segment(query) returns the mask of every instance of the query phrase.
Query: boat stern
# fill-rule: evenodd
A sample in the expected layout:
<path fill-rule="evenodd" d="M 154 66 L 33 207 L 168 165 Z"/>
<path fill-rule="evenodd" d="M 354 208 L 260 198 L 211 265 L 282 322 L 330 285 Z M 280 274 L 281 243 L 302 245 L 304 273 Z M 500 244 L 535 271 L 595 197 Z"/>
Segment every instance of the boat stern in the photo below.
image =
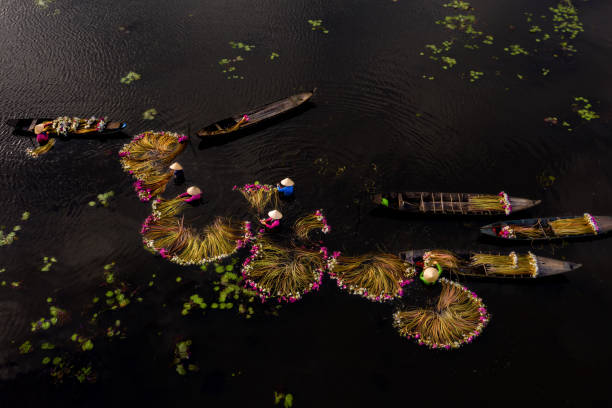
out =
<path fill-rule="evenodd" d="M 303 93 L 297 94 L 293 96 L 294 102 L 298 105 L 299 105 L 307 101 L 313 96 L 313 92 L 305 92 Z"/>
<path fill-rule="evenodd" d="M 499 231 L 502 227 L 502 223 L 493 223 L 480 227 L 480 231 L 482 234 L 494 237 L 499 237 Z"/>
<path fill-rule="evenodd" d="M 566 261 L 537 256 L 538 268 L 538 273 L 537 277 L 551 276 L 572 271 L 580 268 L 582 264 Z"/>
<path fill-rule="evenodd" d="M 540 204 L 542 200 L 533 200 L 524 198 L 516 197 L 510 197 L 510 203 L 512 207 L 512 212 L 523 210 L 533 207 Z"/>

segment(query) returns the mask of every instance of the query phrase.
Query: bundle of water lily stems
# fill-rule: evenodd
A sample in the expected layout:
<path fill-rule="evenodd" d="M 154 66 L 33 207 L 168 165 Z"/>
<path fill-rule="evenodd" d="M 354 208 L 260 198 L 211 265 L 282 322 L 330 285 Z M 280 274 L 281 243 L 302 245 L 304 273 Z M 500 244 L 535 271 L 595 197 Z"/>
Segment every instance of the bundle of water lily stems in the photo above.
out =
<path fill-rule="evenodd" d="M 437 249 L 426 252 L 423 256 L 424 267 L 434 266 L 438 264 L 444 269 L 455 272 L 457 272 L 460 266 L 465 263 L 453 253 L 449 251 Z"/>
<path fill-rule="evenodd" d="M 441 278 L 442 291 L 434 307 L 422 308 L 413 308 L 397 311 L 394 315 L 394 324 L 400 335 L 417 340 L 418 344 L 427 346 L 431 348 L 441 348 L 445 349 L 458 348 L 463 344 L 472 342 L 474 338 L 480 334 L 489 320 L 489 315 L 481 299 L 474 293 L 460 284 Z"/>
<path fill-rule="evenodd" d="M 256 291 L 262 299 L 275 298 L 279 301 L 294 302 L 310 291 L 318 289 L 321 283 L 323 273 L 326 267 L 326 262 L 320 251 L 296 247 L 282 247 L 262 237 L 252 246 L 250 256 L 243 262 L 242 273 L 248 287 Z"/>
<path fill-rule="evenodd" d="M 204 228 L 201 232 L 189 227 L 185 227 L 183 218 L 172 217 L 156 218 L 152 216 L 143 225 L 142 233 L 145 245 L 171 261 L 180 265 L 199 265 L 220 260 L 232 254 L 238 249 L 237 242 L 244 238 L 240 225 L 221 217 L 216 218 L 212 224 Z"/>
<path fill-rule="evenodd" d="M 597 234 L 599 231 L 598 225 L 593 216 L 587 213 L 586 213 L 581 217 L 559 219 L 548 223 L 557 236 L 574 235 Z"/>
<path fill-rule="evenodd" d="M 470 266 L 484 266 L 489 273 L 506 276 L 526 276 L 537 277 L 538 273 L 538 266 L 536 256 L 530 252 L 526 254 L 518 255 L 514 251 L 507 255 L 497 255 L 478 253 L 471 255 Z"/>
<path fill-rule="evenodd" d="M 468 209 L 471 211 L 503 211 L 503 207 L 500 201 L 500 197 L 495 195 L 482 195 L 478 196 L 470 196 L 468 199 Z"/>
<path fill-rule="evenodd" d="M 42 155 L 45 154 L 50 151 L 55 144 L 56 140 L 55 138 L 50 138 L 47 142 L 46 144 L 37 147 L 33 149 L 29 147 L 26 151 L 29 156 L 35 158 L 37 158 Z"/>
<path fill-rule="evenodd" d="M 401 296 L 403 292 L 403 286 L 412 282 L 415 275 L 414 268 L 392 254 L 382 253 L 372 253 L 354 257 L 339 256 L 336 260 L 333 272 L 329 275 L 337 281 L 338 286 L 354 294 L 360 295 L 374 301 L 386 301 Z"/>
<path fill-rule="evenodd" d="M 310 231 L 319 230 L 325 234 L 332 230 L 330 226 L 329 226 L 325 217 L 320 209 L 313 214 L 310 214 L 306 216 L 299 218 L 294 225 L 294 231 L 297 237 L 303 240 L 308 240 Z"/>
<path fill-rule="evenodd" d="M 278 191 L 273 185 L 263 185 L 256 182 L 253 184 L 247 184 L 242 187 L 233 186 L 233 190 L 238 190 L 255 210 L 259 214 L 263 213 L 267 206 L 272 202 L 272 207 L 277 208 L 278 206 Z"/>
<path fill-rule="evenodd" d="M 171 178 L 173 173 L 168 167 L 171 163 L 186 147 L 187 136 L 171 132 L 159 132 L 147 131 L 134 137 L 130 143 L 124 145 L 119 154 L 123 169 L 133 175 L 137 180 L 134 186 L 142 201 L 147 201 L 164 191 L 168 182 Z"/>

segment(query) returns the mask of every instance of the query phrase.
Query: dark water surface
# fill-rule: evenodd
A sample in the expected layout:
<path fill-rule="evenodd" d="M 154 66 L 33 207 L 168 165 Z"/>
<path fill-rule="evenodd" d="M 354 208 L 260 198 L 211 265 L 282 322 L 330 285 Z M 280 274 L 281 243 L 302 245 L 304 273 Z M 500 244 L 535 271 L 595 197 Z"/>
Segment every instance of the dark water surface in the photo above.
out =
<path fill-rule="evenodd" d="M 7 118 L 67 115 L 105 115 L 127 121 L 130 135 L 149 129 L 194 132 L 203 125 L 293 93 L 319 88 L 311 104 L 298 114 L 226 144 L 203 148 L 196 137 L 180 158 L 189 182 L 202 187 L 207 200 L 192 221 L 203 226 L 216 215 L 242 216 L 245 208 L 231 186 L 257 180 L 270 183 L 288 176 L 297 181 L 296 207 L 306 211 L 323 207 L 333 228 L 328 245 L 351 255 L 380 248 L 391 252 L 424 247 L 498 249 L 494 242 L 479 239 L 478 227 L 491 219 L 388 218 L 370 212 L 366 191 L 408 190 L 486 192 L 542 199 L 544 203 L 525 215 L 542 216 L 583 214 L 612 215 L 612 91 L 609 68 L 612 63 L 612 4 L 602 1 L 576 2 L 585 30 L 573 43 L 579 52 L 572 58 L 552 58 L 557 42 L 543 47 L 538 56 L 510 57 L 502 48 L 510 43 L 535 48 L 523 13 L 545 14 L 554 1 L 475 1 L 476 27 L 495 36 L 495 45 L 473 52 L 456 46 L 457 66 L 447 72 L 419 53 L 429 45 L 461 34 L 447 31 L 433 22 L 454 12 L 430 1 L 154 1 L 106 2 L 57 0 L 44 9 L 32 1 L 3 0 L 0 4 L 0 163 L 0 225 L 22 225 L 16 243 L 0 248 L 0 280 L 23 282 L 20 290 L 0 287 L 0 406 L 90 406 L 125 405 L 274 406 L 274 391 L 293 393 L 296 406 L 494 405 L 597 406 L 607 405 L 610 352 L 610 239 L 533 246 L 536 253 L 585 264 L 581 269 L 556 278 L 525 282 L 462 282 L 482 296 L 494 318 L 475 343 L 451 352 L 430 351 L 400 337 L 392 326 L 392 306 L 375 304 L 337 290 L 333 282 L 273 315 L 258 306 L 252 319 L 246 320 L 234 310 L 181 316 L 182 305 L 193 292 L 212 298 L 213 273 L 172 265 L 142 249 L 139 229 L 151 206 L 139 202 L 117 159 L 117 150 L 129 139 L 59 141 L 53 151 L 36 161 L 24 155 L 30 139 L 13 136 L 4 122 Z M 80 354 L 68 337 L 83 326 L 93 297 L 104 293 L 102 267 L 114 260 L 118 276 L 138 290 L 143 299 L 112 315 L 127 328 L 127 339 L 110 341 L 97 336 L 94 350 Z M 82 365 L 92 363 L 98 374 L 97 384 L 80 384 L 71 378 L 56 386 L 41 362 L 40 342 L 51 341 Z M 201 370 L 181 378 L 172 367 L 173 342 L 181 337 L 193 339 L 193 360 Z M 30 334 L 30 323 L 48 315 L 47 296 L 72 313 L 70 322 L 40 334 Z M 575 96 L 587 97 L 602 118 L 583 123 L 570 107 Z M 246 60 L 234 64 L 243 79 L 227 80 L 218 61 L 239 55 Z M 112 190 L 116 193 L 109 208 L 87 206 L 96 194 Z M 573 132 L 543 124 L 548 115 L 572 122 Z M 322 19 L 330 34 L 310 30 L 308 19 Z M 25 357 L 16 348 L 29 339 L 38 349 Z M 482 79 L 472 83 L 460 75 L 473 70 L 486 72 Z M 256 45 L 250 52 L 230 48 L 230 40 Z M 40 271 L 44 255 L 59 260 L 48 272 Z M 128 86 L 119 82 L 131 70 L 143 76 Z M 153 121 L 142 120 L 142 113 L 152 107 L 160 113 Z M 540 175 L 556 177 L 554 183 L 545 189 L 538 180 Z M 19 221 L 22 211 L 32 213 L 29 221 Z M 539 74 L 544 66 L 552 70 L 547 77 Z M 552 34 L 549 21 L 540 25 Z"/>

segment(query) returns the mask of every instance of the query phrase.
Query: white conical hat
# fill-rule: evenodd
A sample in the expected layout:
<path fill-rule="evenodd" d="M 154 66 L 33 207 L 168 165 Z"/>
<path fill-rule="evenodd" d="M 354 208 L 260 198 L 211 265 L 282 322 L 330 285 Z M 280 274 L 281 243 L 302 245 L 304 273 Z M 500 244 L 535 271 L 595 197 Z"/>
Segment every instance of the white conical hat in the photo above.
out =
<path fill-rule="evenodd" d="M 286 179 L 281 180 L 280 184 L 284 186 L 293 186 L 295 184 L 294 181 L 289 178 L 284 178 Z"/>
<path fill-rule="evenodd" d="M 170 169 L 175 170 L 183 170 L 183 167 L 177 162 L 173 162 L 169 167 Z"/>
<path fill-rule="evenodd" d="M 189 194 L 193 196 L 196 195 L 200 194 L 203 192 L 196 186 L 191 186 L 185 191 Z"/>
<path fill-rule="evenodd" d="M 437 268 L 432 267 L 428 267 L 423 270 L 423 279 L 430 283 L 435 283 L 439 276 L 439 272 Z"/>
<path fill-rule="evenodd" d="M 276 210 L 270 210 L 272 211 L 268 212 L 268 216 L 273 219 L 278 220 L 282 219 L 283 216 L 281 212 L 275 209 Z"/>
<path fill-rule="evenodd" d="M 40 123 L 35 126 L 34 131 L 35 134 L 38 134 L 43 132 L 45 127 L 44 123 Z"/>

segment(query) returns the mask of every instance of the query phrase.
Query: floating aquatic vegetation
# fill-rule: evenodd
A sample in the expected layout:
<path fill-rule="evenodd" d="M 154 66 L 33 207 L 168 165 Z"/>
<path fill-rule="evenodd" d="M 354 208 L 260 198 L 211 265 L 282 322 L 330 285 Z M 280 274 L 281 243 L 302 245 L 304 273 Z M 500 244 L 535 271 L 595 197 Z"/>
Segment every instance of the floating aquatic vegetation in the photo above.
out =
<path fill-rule="evenodd" d="M 563 0 L 555 7 L 549 7 L 549 9 L 553 14 L 554 31 L 560 33 L 562 38 L 575 39 L 579 33 L 584 32 L 583 26 L 580 20 L 576 9 L 570 0 Z"/>
<path fill-rule="evenodd" d="M 110 198 L 114 197 L 114 190 L 113 192 L 112 190 L 107 192 L 98 194 L 97 199 L 99 204 L 105 207 L 108 207 L 109 205 Z M 90 201 L 89 200 L 88 205 L 92 207 L 96 206 L 98 204 L 94 201 Z"/>
<path fill-rule="evenodd" d="M 231 255 L 251 239 L 250 232 L 250 225 L 243 223 L 241 228 L 236 222 L 220 217 L 216 218 L 211 225 L 205 227 L 201 233 L 191 228 L 185 227 L 182 219 L 173 218 L 151 219 L 142 230 L 145 245 L 156 251 L 163 257 L 180 265 L 199 265 L 220 260 Z"/>
<path fill-rule="evenodd" d="M 274 395 L 275 405 L 279 405 L 282 401 L 283 408 L 291 408 L 293 404 L 293 395 L 290 393 L 286 393 L 288 394 L 277 392 L 275 390 Z"/>
<path fill-rule="evenodd" d="M 192 341 L 188 339 L 187 340 L 177 341 L 174 348 L 174 356 L 173 365 L 175 366 L 176 372 L 180 375 L 185 375 L 189 371 L 195 372 L 199 370 L 198 366 L 194 364 L 185 364 L 191 357 L 191 349 Z"/>
<path fill-rule="evenodd" d="M 324 20 L 318 19 L 316 20 L 308 20 L 309 25 L 310 23 L 311 29 L 312 30 L 319 30 L 323 32 L 324 34 L 328 34 L 330 32 L 322 25 L 323 21 Z"/>
<path fill-rule="evenodd" d="M 53 264 L 57 262 L 56 258 L 54 257 L 46 257 L 46 255 L 43 259 L 43 266 L 41 269 L 41 271 L 46 272 L 50 271 L 51 268 Z"/>
<path fill-rule="evenodd" d="M 69 358 L 65 353 L 63 357 L 59 356 L 51 357 L 47 356 L 41 361 L 45 365 L 50 365 L 50 374 L 55 383 L 63 383 L 66 378 L 73 378 L 82 383 L 86 382 L 93 383 L 97 381 L 97 375 L 90 364 L 77 369 L 74 364 L 70 363 Z"/>
<path fill-rule="evenodd" d="M 141 79 L 141 75 L 135 72 L 131 71 L 119 80 L 123 84 L 130 84 L 135 81 Z"/>
<path fill-rule="evenodd" d="M 450 2 L 442 5 L 446 8 L 451 8 L 458 9 L 466 11 L 473 9 L 470 5 L 470 3 L 458 0 L 453 0 Z"/>
<path fill-rule="evenodd" d="M 300 299 L 304 294 L 319 288 L 322 280 L 323 272 L 327 269 L 328 261 L 326 248 L 318 251 L 295 247 L 288 248 L 279 246 L 267 240 L 262 238 L 253 245 L 250 251 L 250 256 L 245 259 L 242 266 L 242 273 L 247 287 L 257 292 L 263 301 L 270 298 L 275 298 L 279 301 L 293 302 Z"/>
<path fill-rule="evenodd" d="M 123 146 L 119 153 L 120 159 L 123 169 L 134 176 L 137 180 L 134 186 L 141 201 L 148 201 L 154 196 L 162 193 L 172 174 L 168 167 L 172 162 L 185 148 L 188 140 L 187 136 L 172 132 L 158 132 L 148 131 L 135 136 L 131 142 Z"/>
<path fill-rule="evenodd" d="M 475 337 L 481 334 L 490 317 L 482 301 L 476 294 L 460 284 L 441 278 L 440 282 L 442 290 L 435 306 L 424 308 L 411 308 L 397 311 L 394 315 L 394 325 L 402 336 L 415 339 L 419 345 L 424 345 L 434 349 L 438 348 L 445 349 L 457 348 L 466 343 L 471 343 Z"/>
<path fill-rule="evenodd" d="M 297 220 L 294 225 L 294 232 L 298 238 L 305 241 L 309 239 L 309 233 L 315 230 L 319 230 L 323 233 L 326 234 L 331 231 L 331 227 L 329 226 L 325 217 L 323 214 L 321 208 L 314 213 L 302 217 Z"/>
<path fill-rule="evenodd" d="M 474 82 L 480 79 L 481 79 L 484 74 L 483 72 L 478 71 L 470 70 L 469 75 L 470 73 L 470 82 Z"/>
<path fill-rule="evenodd" d="M 142 116 L 144 120 L 153 120 L 158 113 L 156 109 L 155 108 L 151 108 L 143 112 Z"/>
<path fill-rule="evenodd" d="M 22 354 L 27 354 L 31 353 L 34 349 L 30 341 L 26 341 L 21 345 L 19 347 L 19 353 Z"/>
<path fill-rule="evenodd" d="M 94 344 L 91 338 L 81 335 L 77 334 L 79 333 L 74 333 L 71 337 L 71 341 L 78 343 L 79 346 L 82 351 L 89 351 L 93 349 L 94 348 Z"/>
<path fill-rule="evenodd" d="M 538 276 L 538 272 L 537 257 L 531 253 L 518 255 L 512 251 L 509 255 L 496 255 L 481 253 L 472 254 L 470 262 L 471 266 L 484 266 L 488 272 L 501 275 L 512 276 L 529 276 L 534 278 Z"/>
<path fill-rule="evenodd" d="M 575 104 L 571 105 L 576 111 L 581 118 L 588 121 L 599 118 L 600 117 L 595 111 L 591 110 L 592 105 L 587 98 L 581 97 L 574 97 Z"/>
<path fill-rule="evenodd" d="M 42 8 L 48 8 L 50 4 L 51 4 L 56 0 L 35 0 L 35 3 L 37 7 Z"/>
<path fill-rule="evenodd" d="M 237 69 L 234 63 L 244 61 L 244 58 L 239 55 L 237 57 L 230 59 L 226 58 L 222 58 L 218 63 L 222 66 L 222 73 L 228 74 L 226 79 L 244 79 L 244 76 L 238 74 Z"/>
<path fill-rule="evenodd" d="M 17 232 L 21 230 L 21 225 L 15 225 L 10 232 L 6 233 L 4 231 L 5 226 L 0 226 L 0 246 L 11 245 L 17 238 Z M 26 211 L 22 213 L 21 220 L 26 221 L 30 218 L 30 213 Z"/>
<path fill-rule="evenodd" d="M 529 55 L 529 53 L 525 50 L 518 44 L 510 44 L 509 46 L 504 48 L 504 51 L 508 52 L 509 54 L 513 56 L 520 55 Z"/>
<path fill-rule="evenodd" d="M 33 158 L 37 158 L 44 154 L 45 154 L 51 150 L 55 144 L 56 140 L 55 138 L 50 138 L 47 142 L 47 143 L 41 146 L 37 147 L 33 149 L 29 147 L 26 151 L 27 155 Z"/>
<path fill-rule="evenodd" d="M 239 191 L 256 211 L 259 214 L 263 213 L 268 205 L 272 202 L 272 207 L 278 208 L 278 190 L 272 185 L 260 184 L 257 180 L 252 184 L 246 184 L 242 187 L 234 186 L 233 191 Z"/>
<path fill-rule="evenodd" d="M 329 276 L 336 280 L 338 287 L 345 289 L 354 294 L 360 295 L 370 300 L 383 302 L 403 295 L 403 286 L 412 283 L 415 274 L 414 267 L 404 262 L 395 255 L 383 253 L 372 253 L 354 257 L 339 256 L 338 252 Z"/>
<path fill-rule="evenodd" d="M 69 315 L 65 310 L 58 307 L 51 305 L 49 311 L 50 317 L 46 318 L 41 318 L 35 322 L 31 322 L 31 331 L 36 332 L 40 330 L 47 330 L 53 326 L 58 324 L 62 324 L 68 320 Z"/>
<path fill-rule="evenodd" d="M 255 46 L 242 43 L 243 42 L 238 42 L 230 41 L 229 44 L 232 48 L 242 49 L 247 52 L 250 52 L 253 48 L 254 50 Z"/>
<path fill-rule="evenodd" d="M 544 171 L 539 175 L 537 176 L 537 180 L 540 185 L 544 188 L 548 188 L 552 186 L 556 180 L 556 177 L 552 175 L 545 171 Z"/>
<path fill-rule="evenodd" d="M 281 56 L 278 53 L 274 52 L 272 52 L 269 58 L 271 59 L 269 60 L 273 60 Z"/>

